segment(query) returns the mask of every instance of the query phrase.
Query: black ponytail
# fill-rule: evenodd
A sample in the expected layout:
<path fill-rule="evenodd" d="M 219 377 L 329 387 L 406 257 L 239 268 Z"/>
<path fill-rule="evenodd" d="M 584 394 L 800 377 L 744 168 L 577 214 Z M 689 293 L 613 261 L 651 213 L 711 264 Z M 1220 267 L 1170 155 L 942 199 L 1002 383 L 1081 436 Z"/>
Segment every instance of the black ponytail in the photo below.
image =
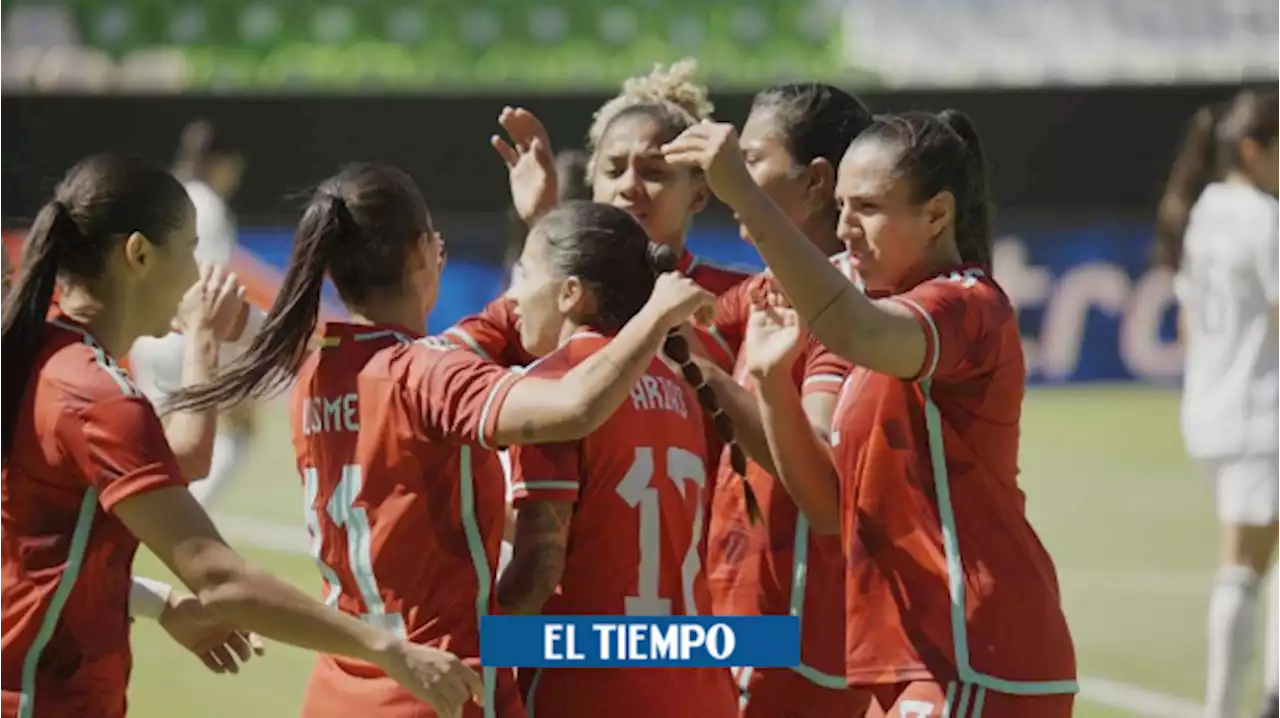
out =
<path fill-rule="evenodd" d="M 222 371 L 212 381 L 175 392 L 165 406 L 166 413 L 230 407 L 251 397 L 269 396 L 283 387 L 298 370 L 306 355 L 309 342 L 317 325 L 325 276 L 345 230 L 352 223 L 343 199 L 335 194 L 321 191 L 317 193 L 309 204 L 296 231 L 287 270 L 275 300 L 246 352 Z"/>
<path fill-rule="evenodd" d="M 1157 210 L 1153 264 L 1176 271 L 1181 262 L 1183 238 L 1192 208 L 1207 185 L 1214 180 L 1218 170 L 1217 146 L 1215 131 L 1224 108 L 1220 104 L 1199 108 L 1189 123 L 1173 165 Z"/>
<path fill-rule="evenodd" d="M 3 307 L 3 454 L 8 456 L 29 377 L 36 357 L 55 289 L 59 268 L 60 248 L 75 240 L 78 230 L 65 205 L 56 200 L 45 205 L 38 214 L 24 244 L 21 271 Z"/>
<path fill-rule="evenodd" d="M 124 155 L 102 154 L 85 159 L 73 167 L 55 189 L 54 197 L 37 215 L 24 243 L 20 273 L 3 305 L 3 453 L 8 457 L 31 375 L 39 369 L 35 365 L 47 318 L 59 276 L 71 281 L 97 280 L 106 273 L 108 256 L 118 243 L 137 233 L 156 246 L 163 246 L 191 215 L 193 209 L 183 186 L 168 172 L 137 158 Z"/>
<path fill-rule="evenodd" d="M 397 168 L 385 165 L 362 163 L 349 165 L 323 183 L 312 195 L 296 231 L 287 270 L 281 288 L 261 327 L 247 351 L 209 383 L 176 392 L 166 407 L 166 412 L 189 411 L 231 406 L 247 398 L 271 395 L 288 383 L 304 361 L 317 324 L 326 272 L 346 306 L 358 309 L 373 295 L 402 292 L 411 251 L 416 251 L 424 236 L 435 242 L 426 202 L 412 178 Z"/>
<path fill-rule="evenodd" d="M 958 135 L 965 149 L 968 173 L 968 187 L 967 198 L 957 196 L 956 239 L 962 261 L 989 269 L 991 265 L 993 210 L 989 190 L 989 174 L 985 156 L 977 130 L 969 116 L 959 110 L 945 109 L 937 117 Z"/>

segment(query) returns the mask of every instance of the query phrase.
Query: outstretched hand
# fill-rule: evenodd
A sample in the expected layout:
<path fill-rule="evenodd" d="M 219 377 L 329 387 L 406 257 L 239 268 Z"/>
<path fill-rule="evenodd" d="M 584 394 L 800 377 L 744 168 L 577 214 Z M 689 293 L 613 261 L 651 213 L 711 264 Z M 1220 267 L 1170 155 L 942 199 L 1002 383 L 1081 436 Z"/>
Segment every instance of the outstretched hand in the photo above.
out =
<path fill-rule="evenodd" d="M 196 597 L 175 591 L 158 620 L 159 625 L 169 634 L 172 639 L 195 655 L 214 673 L 239 673 L 239 665 L 265 653 L 265 649 L 262 639 L 255 634 L 238 630 L 226 624 L 204 607 Z"/>
<path fill-rule="evenodd" d="M 243 328 L 249 309 L 245 296 L 246 290 L 234 272 L 230 272 L 219 264 L 201 264 L 198 279 L 183 296 L 171 328 L 180 333 L 207 332 L 219 341 L 232 341 Z"/>
<path fill-rule="evenodd" d="M 752 306 L 743 345 L 745 355 L 744 366 L 752 376 L 763 377 L 791 371 L 801 352 L 805 331 L 797 312 L 790 307 L 784 295 L 767 285 L 752 288 L 749 292 Z"/>
<path fill-rule="evenodd" d="M 498 123 L 509 138 L 509 142 L 497 133 L 490 138 L 491 145 L 507 165 L 513 204 L 520 218 L 528 225 L 555 205 L 558 194 L 558 179 L 548 133 L 539 119 L 527 109 L 504 107 L 498 118 Z"/>
<path fill-rule="evenodd" d="M 681 133 L 675 140 L 663 146 L 661 150 L 667 162 L 673 165 L 695 168 L 703 172 L 709 185 L 716 196 L 732 207 L 746 196 L 746 192 L 756 187 L 748 171 L 743 157 L 735 127 L 729 123 L 716 123 L 705 120 Z"/>

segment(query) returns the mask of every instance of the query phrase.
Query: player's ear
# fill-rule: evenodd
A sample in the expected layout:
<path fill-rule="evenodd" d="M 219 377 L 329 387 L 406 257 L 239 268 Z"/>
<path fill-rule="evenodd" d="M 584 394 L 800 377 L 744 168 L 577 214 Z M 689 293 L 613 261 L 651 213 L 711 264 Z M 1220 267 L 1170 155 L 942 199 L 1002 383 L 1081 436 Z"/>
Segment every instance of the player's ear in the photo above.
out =
<path fill-rule="evenodd" d="M 577 276 L 570 276 L 562 281 L 557 299 L 559 312 L 567 316 L 578 316 L 584 312 L 588 299 L 588 292 L 582 281 Z"/>
<path fill-rule="evenodd" d="M 151 255 L 154 248 L 152 244 L 144 235 L 135 231 L 128 235 L 123 242 L 121 247 L 124 263 L 132 271 L 139 274 L 145 273 L 154 259 Z"/>

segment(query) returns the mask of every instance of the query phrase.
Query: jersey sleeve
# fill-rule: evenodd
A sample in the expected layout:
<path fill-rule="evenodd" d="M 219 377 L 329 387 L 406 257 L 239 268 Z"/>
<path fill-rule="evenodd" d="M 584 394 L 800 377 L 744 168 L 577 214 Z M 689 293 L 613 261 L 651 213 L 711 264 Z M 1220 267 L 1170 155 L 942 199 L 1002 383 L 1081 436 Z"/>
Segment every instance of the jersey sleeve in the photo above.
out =
<path fill-rule="evenodd" d="M 490 302 L 480 313 L 466 317 L 444 332 L 444 336 L 455 344 L 471 350 L 483 358 L 506 367 L 527 365 L 534 359 L 522 346 L 513 301 L 504 297 L 500 297 Z"/>
<path fill-rule="evenodd" d="M 990 295 L 997 291 L 979 276 L 972 273 L 965 273 L 935 279 L 921 284 L 905 293 L 888 298 L 908 309 L 918 321 L 925 336 L 926 350 L 922 366 L 911 381 L 926 381 L 932 379 L 942 381 L 963 380 L 985 363 L 995 336 L 987 314 L 995 307 Z"/>
<path fill-rule="evenodd" d="M 436 436 L 461 442 L 474 442 L 487 449 L 493 449 L 493 438 L 502 405 L 520 375 L 483 359 L 467 350 L 454 347 L 437 347 L 418 341 L 412 348 L 416 353 L 412 361 L 408 385 L 413 393 L 414 401 L 428 432 Z"/>
<path fill-rule="evenodd" d="M 837 394 L 852 369 L 852 364 L 829 350 L 811 334 L 807 339 L 807 345 L 804 357 L 802 388 L 802 395 L 817 394 Z"/>
<path fill-rule="evenodd" d="M 516 446 L 511 449 L 512 477 L 511 489 L 513 505 L 518 508 L 524 503 L 532 501 L 575 501 L 578 495 L 581 481 L 581 441 L 560 443 Z"/>
<path fill-rule="evenodd" d="M 59 418 L 58 429 L 62 446 L 92 488 L 98 491 L 100 505 L 110 512 L 120 501 L 158 489 L 170 487 L 186 487 L 187 483 L 166 438 L 160 421 L 148 400 L 142 396 L 128 395 L 97 401 L 77 411 L 66 412 Z"/>
<path fill-rule="evenodd" d="M 726 371 L 732 373 L 738 353 L 744 340 L 745 329 L 750 309 L 747 292 L 748 282 L 742 282 L 720 295 L 716 303 L 715 320 L 706 329 L 709 341 L 704 342 L 715 363 Z"/>

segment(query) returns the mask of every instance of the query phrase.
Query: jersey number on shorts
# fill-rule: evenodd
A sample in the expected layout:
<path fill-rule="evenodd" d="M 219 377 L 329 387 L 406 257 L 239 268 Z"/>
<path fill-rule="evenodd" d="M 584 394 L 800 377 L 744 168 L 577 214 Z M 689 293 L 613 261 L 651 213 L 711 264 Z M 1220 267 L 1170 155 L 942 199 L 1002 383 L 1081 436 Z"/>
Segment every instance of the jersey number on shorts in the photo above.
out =
<path fill-rule="evenodd" d="M 671 599 L 659 595 L 661 540 L 660 496 L 658 488 L 652 484 L 655 478 L 654 448 L 650 447 L 636 447 L 634 462 L 615 490 L 630 506 L 639 508 L 639 564 L 636 595 L 625 597 L 626 615 L 639 616 L 671 615 Z M 697 615 L 693 591 L 695 579 L 701 568 L 698 550 L 703 520 L 703 504 L 702 495 L 706 482 L 704 462 L 695 454 L 681 448 L 671 447 L 666 450 L 667 479 L 674 483 L 687 501 L 690 486 L 696 506 L 690 534 L 691 540 L 682 565 L 683 602 L 686 615 Z"/>
<path fill-rule="evenodd" d="M 363 469 L 357 465 L 344 465 L 340 479 L 323 511 L 337 529 L 344 529 L 350 576 L 356 585 L 366 610 L 359 618 L 369 624 L 391 632 L 403 639 L 406 635 L 406 627 L 401 613 L 388 613 L 373 571 L 370 526 L 365 510 L 354 505 L 363 485 Z M 313 467 L 303 470 L 304 486 L 304 510 L 311 541 L 311 553 L 330 589 L 325 602 L 335 609 L 342 586 L 338 568 L 327 564 L 323 559 L 324 535 L 321 530 L 321 516 L 314 506 L 320 484 L 319 471 Z"/>

